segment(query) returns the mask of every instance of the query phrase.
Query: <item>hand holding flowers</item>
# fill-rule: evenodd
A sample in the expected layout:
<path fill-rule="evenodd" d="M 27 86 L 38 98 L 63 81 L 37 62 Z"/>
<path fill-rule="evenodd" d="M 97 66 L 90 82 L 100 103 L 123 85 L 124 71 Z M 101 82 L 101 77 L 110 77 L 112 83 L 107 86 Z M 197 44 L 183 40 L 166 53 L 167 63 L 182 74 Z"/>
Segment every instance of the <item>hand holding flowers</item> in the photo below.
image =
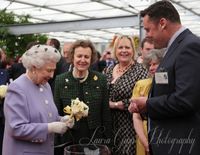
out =
<path fill-rule="evenodd" d="M 63 117 L 65 117 L 69 120 L 71 120 L 71 124 L 72 124 L 73 121 L 73 125 L 71 125 L 73 127 L 74 123 L 74 120 L 79 121 L 82 117 L 86 117 L 88 116 L 88 112 L 89 108 L 85 103 L 79 100 L 79 98 L 78 98 L 71 100 L 71 106 L 67 106 L 63 109 L 66 114 L 69 114 Z"/>
<path fill-rule="evenodd" d="M 74 117 L 72 117 L 68 115 L 65 116 L 64 115 L 61 119 L 61 123 L 62 122 L 66 123 L 67 127 L 72 128 L 74 125 Z"/>

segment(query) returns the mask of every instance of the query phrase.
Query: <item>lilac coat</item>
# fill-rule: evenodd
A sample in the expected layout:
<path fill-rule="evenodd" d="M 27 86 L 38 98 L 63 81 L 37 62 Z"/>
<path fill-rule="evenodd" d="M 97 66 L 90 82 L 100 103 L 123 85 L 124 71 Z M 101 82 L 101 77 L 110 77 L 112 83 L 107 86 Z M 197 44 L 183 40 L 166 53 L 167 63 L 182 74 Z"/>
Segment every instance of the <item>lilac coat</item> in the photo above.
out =
<path fill-rule="evenodd" d="M 54 103 L 52 94 L 51 89 L 48 83 L 42 86 L 36 85 L 31 81 L 24 75 L 22 75 L 17 79 L 9 85 L 9 87 L 5 101 L 4 111 L 5 113 L 5 130 L 3 144 L 3 155 L 54 155 L 54 134 L 48 134 L 48 128 L 47 123 L 59 120 L 57 109 Z"/>

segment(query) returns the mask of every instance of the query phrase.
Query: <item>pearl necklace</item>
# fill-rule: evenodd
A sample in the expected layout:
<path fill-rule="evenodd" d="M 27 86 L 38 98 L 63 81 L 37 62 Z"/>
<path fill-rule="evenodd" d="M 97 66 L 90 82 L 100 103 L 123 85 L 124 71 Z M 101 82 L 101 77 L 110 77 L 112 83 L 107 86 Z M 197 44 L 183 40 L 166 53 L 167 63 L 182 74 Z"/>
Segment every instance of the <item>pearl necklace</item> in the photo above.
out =
<path fill-rule="evenodd" d="M 133 62 L 130 63 L 130 64 L 123 68 L 121 67 L 120 67 L 119 63 L 117 68 L 117 70 L 116 68 L 117 73 L 122 74 L 126 72 L 133 64 Z"/>
<path fill-rule="evenodd" d="M 72 73 L 73 75 L 73 77 L 79 79 L 79 82 L 82 83 L 85 81 L 86 81 L 87 77 L 88 79 L 89 72 L 87 69 L 86 74 L 84 78 L 82 79 L 79 78 L 81 77 L 77 77 L 74 69 Z"/>

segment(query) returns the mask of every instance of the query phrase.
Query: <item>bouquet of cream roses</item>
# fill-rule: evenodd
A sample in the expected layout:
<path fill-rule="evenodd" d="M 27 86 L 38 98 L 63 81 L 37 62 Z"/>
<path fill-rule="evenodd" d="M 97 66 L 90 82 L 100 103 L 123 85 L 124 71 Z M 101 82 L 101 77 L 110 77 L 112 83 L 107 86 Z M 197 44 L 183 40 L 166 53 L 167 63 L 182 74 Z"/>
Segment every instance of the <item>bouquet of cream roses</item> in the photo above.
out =
<path fill-rule="evenodd" d="M 72 119 L 76 119 L 74 120 L 79 121 L 82 117 L 86 117 L 88 116 L 88 112 L 89 108 L 85 103 L 79 100 L 79 98 L 75 98 L 77 99 L 72 99 L 71 102 L 71 106 L 67 106 L 64 108 L 64 112 L 70 116 L 71 118 Z"/>
<path fill-rule="evenodd" d="M 0 85 L 0 98 L 4 98 L 6 94 L 8 86 L 6 85 Z"/>

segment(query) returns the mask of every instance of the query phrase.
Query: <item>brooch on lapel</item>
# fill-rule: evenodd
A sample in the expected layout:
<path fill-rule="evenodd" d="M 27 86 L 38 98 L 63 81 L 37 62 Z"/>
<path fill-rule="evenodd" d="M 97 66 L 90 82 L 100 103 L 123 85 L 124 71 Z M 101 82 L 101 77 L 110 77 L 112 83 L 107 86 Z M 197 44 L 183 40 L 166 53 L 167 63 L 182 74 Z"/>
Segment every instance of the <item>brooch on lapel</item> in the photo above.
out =
<path fill-rule="evenodd" d="M 65 82 L 69 82 L 69 79 L 65 79 Z"/>
<path fill-rule="evenodd" d="M 95 75 L 93 78 L 95 81 L 98 80 L 98 77 Z"/>

